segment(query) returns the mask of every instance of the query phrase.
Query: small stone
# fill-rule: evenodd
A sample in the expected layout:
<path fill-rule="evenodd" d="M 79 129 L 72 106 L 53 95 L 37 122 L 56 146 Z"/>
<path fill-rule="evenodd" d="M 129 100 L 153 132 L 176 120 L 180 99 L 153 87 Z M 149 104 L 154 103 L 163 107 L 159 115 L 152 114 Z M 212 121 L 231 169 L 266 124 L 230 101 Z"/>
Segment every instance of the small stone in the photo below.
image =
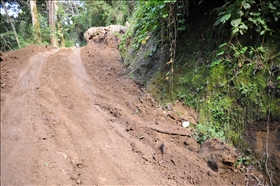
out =
<path fill-rule="evenodd" d="M 169 111 L 173 110 L 172 109 L 172 107 L 170 106 L 166 106 L 166 109 Z"/>
<path fill-rule="evenodd" d="M 182 126 L 185 128 L 189 127 L 190 123 L 189 121 L 183 121 Z"/>
<path fill-rule="evenodd" d="M 78 178 L 76 181 L 77 184 L 80 184 L 81 182 Z"/>
<path fill-rule="evenodd" d="M 164 143 L 162 143 L 160 147 L 160 150 L 162 154 L 164 154 L 166 150 L 166 147 Z"/>
<path fill-rule="evenodd" d="M 207 174 L 211 177 L 217 177 L 217 173 L 213 171 L 208 171 Z"/>
<path fill-rule="evenodd" d="M 73 180 L 77 180 L 77 176 L 76 175 L 72 175 L 69 177 Z"/>

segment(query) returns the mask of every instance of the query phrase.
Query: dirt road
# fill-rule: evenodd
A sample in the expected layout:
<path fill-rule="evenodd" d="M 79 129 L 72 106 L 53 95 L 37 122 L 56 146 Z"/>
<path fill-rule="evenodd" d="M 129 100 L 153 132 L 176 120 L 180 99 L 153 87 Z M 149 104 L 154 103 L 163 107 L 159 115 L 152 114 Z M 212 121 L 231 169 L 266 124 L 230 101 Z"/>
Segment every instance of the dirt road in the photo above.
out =
<path fill-rule="evenodd" d="M 30 46 L 18 51 L 7 53 L 1 63 L 1 148 L 1 185 L 144 185 L 219 185 L 244 184 L 244 175 L 236 174 L 232 171 L 226 170 L 223 174 L 219 174 L 208 167 L 198 154 L 199 147 L 194 140 L 190 138 L 191 132 L 180 126 L 179 122 L 167 113 L 150 97 L 133 82 L 125 76 L 119 53 L 115 48 L 108 47 L 104 44 L 97 43 L 81 48 L 55 49 L 36 46 Z M 163 143 L 165 149 L 161 148 Z"/>

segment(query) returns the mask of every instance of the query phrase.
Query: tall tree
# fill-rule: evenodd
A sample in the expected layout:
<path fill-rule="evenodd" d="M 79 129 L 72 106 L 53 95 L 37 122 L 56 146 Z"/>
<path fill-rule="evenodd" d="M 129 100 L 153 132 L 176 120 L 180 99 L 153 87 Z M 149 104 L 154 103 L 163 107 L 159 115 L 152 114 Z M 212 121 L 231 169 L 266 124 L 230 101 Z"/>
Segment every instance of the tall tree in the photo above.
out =
<path fill-rule="evenodd" d="M 58 47 L 58 42 L 56 36 L 56 32 L 55 17 L 56 7 L 55 2 L 56 4 L 55 0 L 49 0 L 45 3 L 47 3 L 48 17 L 48 21 L 51 33 L 50 42 L 52 46 L 57 47 Z"/>
<path fill-rule="evenodd" d="M 57 26 L 59 38 L 58 37 L 59 41 L 61 47 L 65 47 L 65 40 L 64 38 L 62 25 L 61 21 L 63 17 L 64 11 L 61 4 L 59 4 L 57 12 Z"/>
<path fill-rule="evenodd" d="M 1 0 L 1 4 L 2 4 L 4 10 L 8 20 L 10 23 L 13 29 L 14 35 L 17 42 L 19 48 L 21 48 L 21 46 L 19 40 L 17 36 L 17 33 L 13 23 L 9 15 L 8 16 L 8 12 L 4 2 L 2 1 L 4 0 Z"/>
<path fill-rule="evenodd" d="M 40 27 L 38 15 L 36 3 L 36 0 L 30 0 L 31 15 L 32 17 L 32 24 L 35 30 L 34 32 L 35 36 L 35 42 L 37 43 L 41 43 L 42 41 L 42 39 L 40 31 Z"/>

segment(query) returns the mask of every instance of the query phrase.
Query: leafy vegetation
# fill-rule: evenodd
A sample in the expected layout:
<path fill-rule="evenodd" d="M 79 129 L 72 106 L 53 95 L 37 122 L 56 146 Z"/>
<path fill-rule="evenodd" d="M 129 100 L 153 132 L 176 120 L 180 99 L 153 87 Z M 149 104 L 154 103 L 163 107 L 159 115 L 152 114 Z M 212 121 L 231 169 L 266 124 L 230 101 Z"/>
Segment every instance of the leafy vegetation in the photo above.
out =
<path fill-rule="evenodd" d="M 186 104 L 196 109 L 199 114 L 199 123 L 196 127 L 198 133 L 196 137 L 199 142 L 214 137 L 229 141 L 240 147 L 245 145 L 242 141 L 242 134 L 247 123 L 252 123 L 256 120 L 266 118 L 269 114 L 276 118 L 280 118 L 280 109 L 279 71 L 280 65 L 279 52 L 280 48 L 279 15 L 280 6 L 279 1 L 261 1 L 257 3 L 253 0 L 245 0 L 235 1 L 227 0 L 223 3 L 216 1 L 211 3 L 204 1 L 189 1 L 185 3 L 179 0 L 171 1 L 147 1 L 139 3 L 132 20 L 133 30 L 127 33 L 121 46 L 124 59 L 127 53 L 127 41 L 132 43 L 135 56 L 148 39 L 160 34 L 160 47 L 167 46 L 170 56 L 169 62 L 163 61 L 161 72 L 152 80 L 154 84 L 160 85 L 162 91 L 158 95 L 162 101 L 178 99 L 184 100 Z M 175 19 L 171 19 L 174 13 L 169 10 L 176 10 Z M 163 51 L 162 47 L 152 53 Z M 146 55 L 147 61 L 150 56 Z"/>
<path fill-rule="evenodd" d="M 61 46 L 69 47 L 75 45 L 85 45 L 86 43 L 84 36 L 84 33 L 88 28 L 96 26 L 107 26 L 111 24 L 119 24 L 123 25 L 131 14 L 136 3 L 133 1 L 84 1 L 56 1 L 56 31 L 54 34 Z M 15 11 L 14 16 L 12 16 L 12 20 L 15 26 L 21 45 L 24 46 L 36 43 L 35 27 L 33 29 L 29 1 L 20 1 L 8 0 L 6 3 L 7 9 Z M 4 14 L 0 14 L 1 28 L 0 32 L 1 36 L 0 50 L 5 51 L 18 48 L 10 26 Z M 42 44 L 46 45 L 50 45 L 50 38 L 52 35 L 49 26 L 47 12 L 46 1 L 41 0 L 37 0 L 37 4 L 40 24 L 40 33 L 42 37 Z"/>
<path fill-rule="evenodd" d="M 278 22 L 280 15 L 279 9 L 280 7 L 280 3 L 278 0 L 270 1 L 260 1 L 256 2 L 255 0 L 241 0 L 232 2 L 231 0 L 227 0 L 221 7 L 214 9 L 218 14 L 217 20 L 214 25 L 223 24 L 230 21 L 232 28 L 232 35 L 245 34 L 248 30 L 253 29 L 261 36 L 267 33 L 271 34 L 276 31 L 269 27 L 269 24 Z"/>

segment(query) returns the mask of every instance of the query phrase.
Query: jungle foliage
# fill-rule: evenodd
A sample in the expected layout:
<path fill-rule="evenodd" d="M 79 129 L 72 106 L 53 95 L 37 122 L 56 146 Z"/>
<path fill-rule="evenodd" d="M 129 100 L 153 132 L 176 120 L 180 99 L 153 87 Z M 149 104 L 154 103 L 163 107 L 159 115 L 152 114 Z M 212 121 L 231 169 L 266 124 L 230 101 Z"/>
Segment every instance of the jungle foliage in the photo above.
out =
<path fill-rule="evenodd" d="M 56 31 L 54 35 L 62 47 L 64 42 L 65 42 L 66 47 L 77 45 L 81 46 L 87 44 L 83 35 L 85 31 L 91 27 L 98 26 L 107 26 L 111 24 L 125 24 L 128 18 L 132 14 L 136 1 L 128 1 L 124 0 L 120 1 L 88 1 L 84 0 L 78 1 L 71 0 L 67 1 L 55 1 L 56 5 Z M 7 0 L 5 3 L 9 11 L 13 11 L 14 15 L 11 16 L 13 24 L 15 25 L 16 30 L 20 43 L 23 47 L 32 44 L 36 43 L 35 28 L 32 27 L 32 22 L 29 1 L 23 1 Z M 18 48 L 10 25 L 4 13 L 0 15 L 1 28 L 0 33 L 1 39 L 0 50 L 5 51 L 13 50 Z M 40 33 L 42 37 L 42 44 L 49 45 L 51 34 L 48 22 L 47 8 L 45 0 L 37 0 L 37 7 L 39 16 L 40 28 Z"/>
<path fill-rule="evenodd" d="M 161 72 L 150 81 L 161 86 L 161 95 L 156 95 L 164 102 L 173 101 L 177 99 L 183 100 L 186 104 L 196 109 L 199 114 L 199 123 L 196 127 L 198 131 L 196 138 L 200 142 L 213 137 L 224 139 L 240 147 L 244 146 L 241 135 L 247 123 L 252 123 L 260 119 L 265 119 L 269 116 L 275 120 L 280 118 L 280 33 L 280 5 L 279 0 L 270 1 L 242 0 L 235 1 L 231 0 L 219 1 L 169 0 L 159 1 L 140 1 L 131 20 L 131 30 L 127 32 L 120 46 L 123 57 L 126 58 L 127 46 L 132 46 L 134 50 L 134 56 L 145 45 L 150 38 L 160 35 L 157 47 L 146 56 L 147 60 L 156 52 L 161 50 L 166 45 L 169 52 L 169 59 L 156 62 L 164 64 Z"/>

